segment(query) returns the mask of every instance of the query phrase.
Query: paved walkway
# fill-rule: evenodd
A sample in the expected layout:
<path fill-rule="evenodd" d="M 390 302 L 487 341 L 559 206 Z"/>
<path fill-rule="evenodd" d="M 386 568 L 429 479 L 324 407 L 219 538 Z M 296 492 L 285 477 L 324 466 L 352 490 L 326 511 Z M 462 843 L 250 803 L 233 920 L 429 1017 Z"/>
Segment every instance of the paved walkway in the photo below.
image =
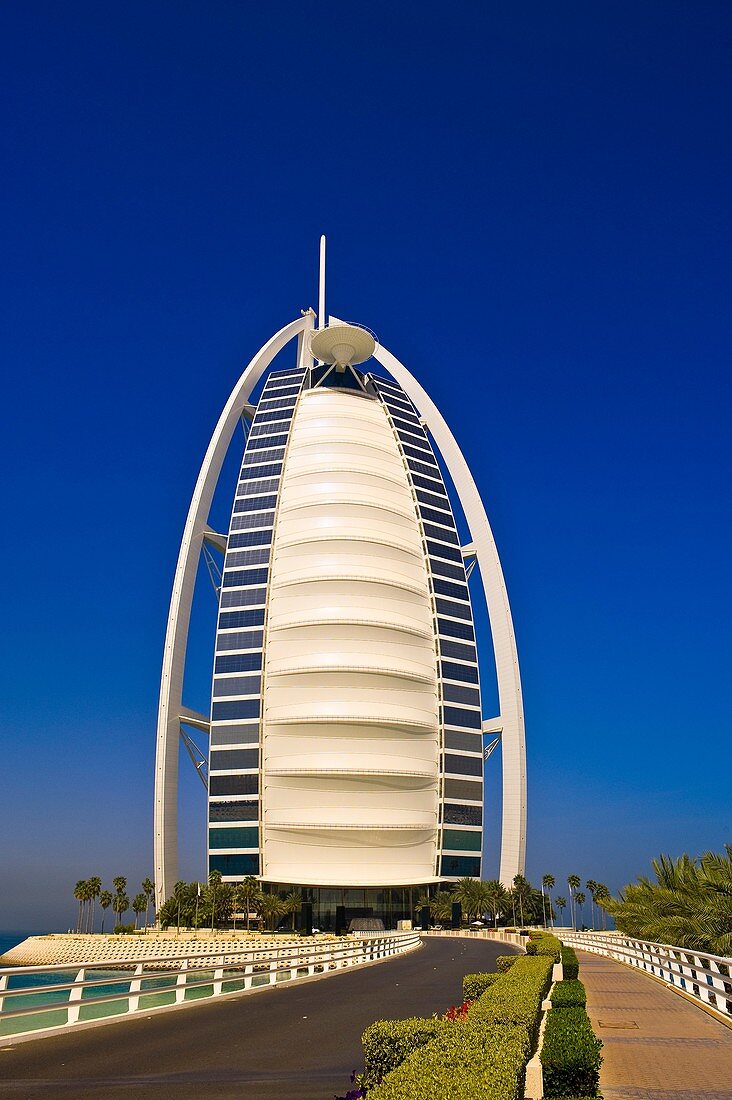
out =
<path fill-rule="evenodd" d="M 0 1048 L 0 1097 L 58 1100 L 226 1100 L 286 1100 L 329 1100 L 349 1089 L 350 1070 L 363 1067 L 360 1034 L 374 1019 L 432 1015 L 462 1001 L 462 978 L 465 973 L 495 969 L 495 957 L 514 950 L 505 944 L 464 937 L 427 939 L 417 951 L 358 970 L 347 970 L 314 982 L 282 986 L 256 993 L 140 1017 Z"/>
<path fill-rule="evenodd" d="M 732 1029 L 708 1015 L 700 1008 L 639 972 L 608 958 L 578 951 L 581 978 L 587 989 L 587 1007 L 595 1032 L 604 1043 L 600 1090 L 606 1100 L 732 1100 Z"/>

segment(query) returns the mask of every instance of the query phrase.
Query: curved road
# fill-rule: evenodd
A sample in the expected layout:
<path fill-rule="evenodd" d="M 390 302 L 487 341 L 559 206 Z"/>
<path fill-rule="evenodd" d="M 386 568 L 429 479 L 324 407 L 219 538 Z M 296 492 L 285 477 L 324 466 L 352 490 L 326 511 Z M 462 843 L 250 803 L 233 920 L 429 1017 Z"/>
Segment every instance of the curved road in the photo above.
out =
<path fill-rule="evenodd" d="M 464 973 L 494 969 L 495 956 L 512 951 L 508 945 L 462 937 L 426 939 L 421 948 L 399 958 L 318 980 L 151 1015 L 80 1031 L 0 1048 L 0 1097 L 67 1097 L 74 1100 L 151 1100 L 229 1098 L 240 1100 L 289 1100 L 329 1100 L 349 1089 L 350 1070 L 362 1067 L 361 1033 L 375 1019 L 433 1015 L 462 1000 L 461 984 Z"/>

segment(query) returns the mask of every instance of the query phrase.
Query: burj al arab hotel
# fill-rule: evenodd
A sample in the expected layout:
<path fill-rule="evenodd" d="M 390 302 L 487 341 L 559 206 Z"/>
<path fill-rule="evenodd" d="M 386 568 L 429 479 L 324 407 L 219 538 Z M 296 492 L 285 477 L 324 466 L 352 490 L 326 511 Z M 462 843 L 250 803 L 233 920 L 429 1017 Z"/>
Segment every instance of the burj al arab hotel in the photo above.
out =
<path fill-rule="evenodd" d="M 521 686 L 512 618 L 497 549 L 479 492 L 452 432 L 419 381 L 367 328 L 325 315 L 324 246 L 322 240 L 319 313 L 308 310 L 276 332 L 252 358 L 228 398 L 204 457 L 187 518 L 174 581 L 164 650 L 158 718 L 154 821 L 155 877 L 159 904 L 169 896 L 178 876 L 178 773 L 181 742 L 190 751 L 208 790 L 208 866 L 232 883 L 256 875 L 265 890 L 300 890 L 320 928 L 330 928 L 335 907 L 383 918 L 387 927 L 410 913 L 411 892 L 481 874 L 484 753 L 500 742 L 503 782 L 500 876 L 505 885 L 524 870 L 526 805 L 525 741 Z M 222 554 L 210 710 L 204 715 L 185 706 L 183 683 L 192 599 L 201 554 Z M 246 426 L 245 443 L 227 531 L 209 526 L 209 513 L 225 455 L 241 421 Z M 493 651 L 500 714 L 483 714 L 477 647 L 484 670 Z M 491 627 L 477 640 L 470 588 L 483 587 Z M 194 746 L 201 733 L 209 739 L 206 752 Z M 278 369 L 290 344 L 290 364 Z"/>

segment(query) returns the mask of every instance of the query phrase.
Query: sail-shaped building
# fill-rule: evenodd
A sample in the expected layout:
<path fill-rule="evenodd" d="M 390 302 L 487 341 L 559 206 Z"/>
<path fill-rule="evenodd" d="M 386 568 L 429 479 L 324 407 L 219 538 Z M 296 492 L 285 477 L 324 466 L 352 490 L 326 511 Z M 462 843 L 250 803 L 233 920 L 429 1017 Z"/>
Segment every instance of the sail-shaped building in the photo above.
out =
<path fill-rule="evenodd" d="M 177 876 L 178 759 L 181 734 L 196 759 L 189 728 L 207 733 L 209 867 L 233 883 L 254 874 L 268 890 L 300 889 L 321 928 L 333 926 L 335 910 L 383 918 L 388 926 L 412 913 L 413 890 L 481 874 L 484 738 L 500 742 L 504 771 L 500 877 L 507 883 L 524 870 L 526 799 L 524 731 L 520 679 L 511 616 L 499 558 L 480 497 L 458 446 L 438 410 L 409 371 L 364 328 L 325 317 L 321 293 L 321 327 L 310 310 L 274 335 L 243 372 L 219 420 L 196 485 L 180 551 L 166 636 L 159 710 L 155 802 L 155 860 L 158 901 L 169 896 Z M 214 548 L 223 554 L 209 715 L 184 707 L 183 681 L 189 618 L 199 555 Z M 227 532 L 208 527 L 209 507 L 234 429 L 243 417 L 248 429 Z M 494 717 L 482 713 L 477 646 L 493 646 L 500 710 Z M 485 593 L 491 628 L 488 638 L 477 640 L 468 578 L 474 566 Z M 461 540 L 443 468 L 448 472 L 471 536 Z M 271 370 L 272 360 L 292 340 L 292 366 Z M 249 398 L 264 380 L 255 408 Z"/>

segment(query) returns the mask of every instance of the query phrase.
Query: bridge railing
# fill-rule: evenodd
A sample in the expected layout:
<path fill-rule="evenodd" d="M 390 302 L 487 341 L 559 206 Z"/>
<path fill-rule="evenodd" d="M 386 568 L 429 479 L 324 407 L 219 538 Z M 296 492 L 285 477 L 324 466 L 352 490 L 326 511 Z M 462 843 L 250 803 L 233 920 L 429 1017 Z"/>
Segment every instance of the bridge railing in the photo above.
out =
<path fill-rule="evenodd" d="M 263 949 L 255 945 L 241 949 L 169 956 L 103 960 L 77 966 L 63 964 L 0 968 L 0 1040 L 33 1032 L 53 1031 L 89 1021 L 117 1017 L 253 989 L 268 987 L 395 956 L 420 946 L 417 932 L 402 932 L 327 940 L 290 942 Z"/>
<path fill-rule="evenodd" d="M 611 934 L 574 932 L 569 934 L 562 931 L 559 935 L 563 943 L 573 947 L 609 957 L 643 970 L 702 1003 L 708 1010 L 728 1021 L 732 1018 L 732 959 L 690 949 L 642 940 L 616 933 Z"/>

